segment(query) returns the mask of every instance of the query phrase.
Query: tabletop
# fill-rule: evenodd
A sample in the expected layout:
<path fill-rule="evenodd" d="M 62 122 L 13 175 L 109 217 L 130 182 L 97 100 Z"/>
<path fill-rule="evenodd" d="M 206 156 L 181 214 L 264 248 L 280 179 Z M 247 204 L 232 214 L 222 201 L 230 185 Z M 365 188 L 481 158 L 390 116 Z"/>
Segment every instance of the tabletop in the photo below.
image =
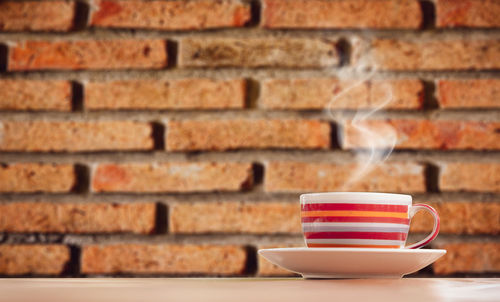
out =
<path fill-rule="evenodd" d="M 0 301 L 45 301 L 55 302 L 64 301 L 93 301 L 145 301 L 149 302 L 162 301 L 253 301 L 284 301 L 291 302 L 296 301 L 306 302 L 316 301 L 390 301 L 500 301 L 500 279 L 487 278 L 461 279 L 422 278 L 385 279 L 358 279 L 318 280 L 263 278 L 203 278 L 117 279 L 0 279 Z"/>

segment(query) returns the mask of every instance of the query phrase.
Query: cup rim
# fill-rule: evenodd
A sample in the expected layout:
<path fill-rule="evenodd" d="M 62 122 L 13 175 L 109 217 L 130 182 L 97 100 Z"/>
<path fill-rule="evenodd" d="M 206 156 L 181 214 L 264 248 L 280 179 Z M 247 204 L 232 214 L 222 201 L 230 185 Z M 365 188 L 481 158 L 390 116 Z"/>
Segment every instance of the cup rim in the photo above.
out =
<path fill-rule="evenodd" d="M 325 197 L 330 201 L 334 202 L 339 201 L 361 201 L 363 200 L 377 202 L 399 202 L 406 203 L 412 205 L 412 199 L 411 195 L 403 194 L 390 193 L 370 192 L 321 192 L 319 193 L 308 193 L 300 195 L 300 202 L 315 201 L 325 201 Z"/>

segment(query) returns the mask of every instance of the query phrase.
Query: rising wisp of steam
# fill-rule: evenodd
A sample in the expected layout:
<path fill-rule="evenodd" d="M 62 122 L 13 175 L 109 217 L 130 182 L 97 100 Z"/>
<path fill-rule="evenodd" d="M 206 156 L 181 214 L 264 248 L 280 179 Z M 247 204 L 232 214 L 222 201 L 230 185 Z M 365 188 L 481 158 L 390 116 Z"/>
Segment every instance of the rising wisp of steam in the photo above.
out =
<path fill-rule="evenodd" d="M 366 109 L 357 109 L 352 117 L 347 118 L 342 116 L 338 117 L 334 113 L 336 103 L 349 92 L 361 85 L 365 85 L 371 82 L 377 70 L 374 60 L 368 55 L 358 59 L 356 66 L 343 68 L 337 74 L 338 81 L 343 81 L 351 78 L 353 73 L 358 79 L 333 96 L 326 109 L 331 119 L 337 120 L 344 128 L 349 127 L 356 132 L 357 140 L 362 140 L 364 148 L 352 150 L 355 155 L 356 165 L 348 179 L 339 190 L 342 191 L 348 191 L 361 179 L 375 168 L 387 160 L 391 154 L 397 142 L 397 134 L 394 128 L 388 125 L 382 128 L 371 129 L 370 125 L 366 122 L 375 117 L 379 118 L 383 117 L 384 108 L 393 100 L 393 94 L 391 85 L 387 83 L 382 86 L 384 95 L 378 99 Z M 339 126 L 338 131 L 338 136 L 341 142 L 345 142 L 345 132 Z"/>

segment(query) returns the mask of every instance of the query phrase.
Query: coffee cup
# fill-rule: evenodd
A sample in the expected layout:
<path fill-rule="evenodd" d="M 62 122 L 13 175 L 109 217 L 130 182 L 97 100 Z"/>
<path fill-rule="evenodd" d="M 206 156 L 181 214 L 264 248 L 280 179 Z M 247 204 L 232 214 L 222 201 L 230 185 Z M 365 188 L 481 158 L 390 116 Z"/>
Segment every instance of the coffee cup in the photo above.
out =
<path fill-rule="evenodd" d="M 307 247 L 312 248 L 391 248 L 398 249 L 402 248 L 411 249 L 421 248 L 435 239 L 439 231 L 440 220 L 436 211 L 427 204 L 413 204 L 411 195 L 382 193 L 356 192 L 331 192 L 329 193 L 318 193 L 304 194 L 300 195 L 301 209 L 301 219 L 302 229 Z M 405 247 L 408 235 L 411 218 L 420 210 L 428 211 L 434 217 L 434 224 L 432 232 L 425 239 Z"/>

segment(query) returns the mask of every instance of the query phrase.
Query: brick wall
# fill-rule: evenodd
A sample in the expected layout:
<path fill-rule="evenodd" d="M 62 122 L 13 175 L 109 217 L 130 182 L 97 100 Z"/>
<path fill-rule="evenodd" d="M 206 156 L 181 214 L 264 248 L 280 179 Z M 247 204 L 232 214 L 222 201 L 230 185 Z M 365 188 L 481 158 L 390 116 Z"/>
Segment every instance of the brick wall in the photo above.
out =
<path fill-rule="evenodd" d="M 413 193 L 415 201 L 433 204 L 442 216 L 441 234 L 431 246 L 448 249 L 448 254 L 419 275 L 490 276 L 500 273 L 500 61 L 500 0 L 447 0 L 421 1 L 405 0 L 250 0 L 144 1 L 84 0 L 80 1 L 1 1 L 0 6 L 0 276 L 40 275 L 51 276 L 142 275 L 167 276 L 266 276 L 287 274 L 258 257 L 255 250 L 262 247 L 302 245 L 297 199 L 300 192 L 340 190 L 358 164 L 356 152 L 368 146 L 347 121 L 375 107 L 389 86 L 393 98 L 383 114 L 362 122 L 371 129 L 393 128 L 398 138 L 393 155 L 384 163 L 351 185 L 351 190 Z M 430 232 L 430 218 L 421 213 L 413 220 L 411 242 Z"/>

